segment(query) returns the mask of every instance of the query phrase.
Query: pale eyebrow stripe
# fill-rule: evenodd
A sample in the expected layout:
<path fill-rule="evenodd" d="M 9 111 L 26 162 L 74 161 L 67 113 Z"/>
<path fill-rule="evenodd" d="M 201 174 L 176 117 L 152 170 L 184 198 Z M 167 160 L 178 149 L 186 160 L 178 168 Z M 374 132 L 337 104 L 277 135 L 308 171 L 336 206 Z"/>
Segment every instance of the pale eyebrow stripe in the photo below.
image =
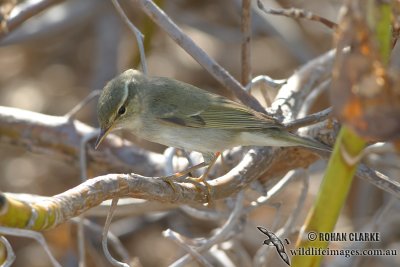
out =
<path fill-rule="evenodd" d="M 125 103 L 128 97 L 129 91 L 128 91 L 129 89 L 128 88 L 130 81 L 126 81 L 128 82 L 125 82 L 123 89 L 123 94 L 121 103 L 120 107 Z"/>

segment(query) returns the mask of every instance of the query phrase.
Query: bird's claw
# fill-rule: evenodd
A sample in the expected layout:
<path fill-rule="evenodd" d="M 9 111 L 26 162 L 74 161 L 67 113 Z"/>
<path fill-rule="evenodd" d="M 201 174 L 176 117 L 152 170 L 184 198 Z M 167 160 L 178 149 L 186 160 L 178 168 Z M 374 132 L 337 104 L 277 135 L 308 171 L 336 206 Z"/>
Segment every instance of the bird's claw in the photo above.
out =
<path fill-rule="evenodd" d="M 174 192 L 175 193 L 177 193 L 178 192 L 176 186 L 174 182 L 178 177 L 176 175 L 172 175 L 170 176 L 165 176 L 161 177 L 162 180 L 170 185 Z"/>
<path fill-rule="evenodd" d="M 197 184 L 202 183 L 206 186 L 207 190 L 207 200 L 209 205 L 211 205 L 213 202 L 211 197 L 211 193 L 212 189 L 211 185 L 207 182 L 206 177 L 205 178 L 203 174 L 202 176 L 198 177 L 188 177 L 187 180 L 192 183 L 194 184 L 197 183 Z"/>

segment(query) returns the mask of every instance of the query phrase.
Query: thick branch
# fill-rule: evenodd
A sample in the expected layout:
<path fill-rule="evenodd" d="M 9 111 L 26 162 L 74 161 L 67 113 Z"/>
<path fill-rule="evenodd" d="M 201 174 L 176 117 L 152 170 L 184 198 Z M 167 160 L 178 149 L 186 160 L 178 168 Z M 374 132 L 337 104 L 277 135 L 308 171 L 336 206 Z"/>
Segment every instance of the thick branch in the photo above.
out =
<path fill-rule="evenodd" d="M 126 197 L 130 197 L 171 203 L 186 204 L 204 203 L 208 201 L 208 196 L 215 200 L 225 198 L 245 188 L 250 181 L 258 177 L 260 168 L 250 164 L 260 159 L 259 155 L 250 152 L 237 167 L 224 176 L 209 182 L 210 191 L 202 184 L 182 183 L 174 183 L 174 189 L 169 184 L 159 177 L 146 177 L 134 174 L 111 174 L 94 178 L 87 181 L 74 188 L 53 197 L 42 197 L 39 201 L 29 200 L 20 201 L 11 195 L 5 194 L 0 198 L 0 225 L 37 230 L 44 230 L 52 228 L 97 206 L 104 200 Z M 362 166 L 358 171 L 358 176 L 373 182 L 381 188 L 400 198 L 400 185 L 379 173 Z M 16 209 L 18 210 L 20 221 L 14 218 Z M 32 208 L 36 215 L 32 217 Z M 267 165 L 273 160 L 269 158 Z M 255 168 L 249 168 L 250 165 Z"/>
<path fill-rule="evenodd" d="M 79 166 L 79 154 L 80 140 L 84 134 L 94 130 L 95 129 L 78 121 L 70 121 L 65 117 L 46 115 L 14 108 L 0 106 L 0 144 L 6 144 L 24 147 L 33 152 L 43 154 L 67 163 L 71 163 L 77 167 Z M 130 172 L 134 170 L 135 172 L 151 176 L 163 175 L 164 157 L 159 154 L 146 151 L 112 134 L 106 141 L 100 150 L 94 150 L 93 146 L 88 146 L 89 167 L 97 173 L 112 172 Z"/>

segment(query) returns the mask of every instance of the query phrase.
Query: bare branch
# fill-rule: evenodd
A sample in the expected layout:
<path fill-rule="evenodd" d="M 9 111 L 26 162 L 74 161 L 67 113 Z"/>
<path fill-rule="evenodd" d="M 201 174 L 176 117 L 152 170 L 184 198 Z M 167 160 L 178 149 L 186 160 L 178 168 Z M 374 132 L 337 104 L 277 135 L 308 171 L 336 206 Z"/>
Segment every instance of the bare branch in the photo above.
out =
<path fill-rule="evenodd" d="M 98 205 L 103 201 L 108 199 L 126 197 L 139 198 L 164 202 L 187 204 L 202 203 L 208 202 L 209 197 L 214 200 L 226 198 L 245 188 L 251 181 L 258 177 L 256 173 L 252 173 L 249 165 L 257 169 L 260 167 L 248 164 L 255 162 L 249 153 L 242 162 L 225 176 L 209 181 L 210 193 L 205 185 L 199 184 L 195 186 L 190 183 L 174 183 L 174 189 L 160 177 L 146 177 L 134 174 L 111 174 L 91 179 L 65 192 L 52 197 L 43 197 L 38 201 L 33 200 L 21 201 L 8 194 L 2 195 L 0 221 L 2 225 L 9 225 L 9 213 L 18 207 L 21 220 L 17 224 L 29 229 L 40 230 L 51 228 L 81 214 L 86 211 Z M 361 164 L 356 176 L 367 180 L 400 199 L 400 184 Z M 32 208 L 37 209 L 38 216 L 31 218 Z M 49 215 L 51 219 L 41 219 Z M 25 218 L 26 222 L 21 219 Z"/>
<path fill-rule="evenodd" d="M 0 233 L 4 235 L 9 235 L 13 236 L 29 238 L 33 239 L 39 243 L 43 248 L 48 256 L 53 266 L 57 267 L 61 267 L 61 266 L 55 258 L 51 252 L 44 238 L 42 233 L 39 233 L 35 231 L 23 229 L 10 228 L 8 227 L 0 226 Z"/>
<path fill-rule="evenodd" d="M 2 264 L 3 267 L 11 267 L 14 262 L 16 258 L 16 256 L 13 250 L 11 245 L 8 241 L 4 236 L 0 236 L 0 241 L 6 250 L 7 257 Z"/>
<path fill-rule="evenodd" d="M 242 6 L 241 27 L 242 37 L 241 60 L 242 70 L 241 79 L 242 85 L 247 85 L 251 79 L 252 75 L 251 68 L 251 18 L 252 20 L 251 13 L 251 0 L 242 0 Z"/>
<path fill-rule="evenodd" d="M 282 87 L 286 82 L 286 80 L 275 80 L 270 77 L 266 75 L 261 75 L 252 79 L 245 87 L 246 91 L 250 92 L 253 88 L 258 87 L 259 87 L 268 108 L 270 106 L 272 101 L 270 96 L 269 96 L 268 92 L 271 89 L 277 89 L 272 91 L 276 91 Z"/>
<path fill-rule="evenodd" d="M 305 100 L 299 113 L 297 117 L 299 118 L 304 117 L 308 114 L 309 111 L 312 107 L 315 102 L 321 94 L 329 89 L 329 86 L 331 82 L 331 80 L 330 78 L 324 81 L 320 84 L 309 94 Z"/>
<path fill-rule="evenodd" d="M 101 91 L 102 90 L 95 90 L 93 91 L 79 103 L 74 107 L 66 114 L 65 115 L 69 120 L 73 120 L 74 119 L 76 114 L 83 108 L 91 101 L 96 97 L 100 95 Z"/>
<path fill-rule="evenodd" d="M 32 17 L 36 15 L 45 10 L 53 5 L 54 5 L 64 1 L 62 0 L 42 0 L 40 1 L 36 1 L 32 4 L 27 5 L 23 6 L 18 6 L 18 8 L 21 8 L 17 14 L 8 19 L 7 20 L 5 24 L 0 30 L 0 40 L 20 26 L 26 21 Z"/>
<path fill-rule="evenodd" d="M 120 239 L 115 235 L 112 232 L 108 231 L 107 236 L 108 242 L 112 247 L 113 249 L 125 262 L 129 262 L 130 257 L 128 252 L 126 248 L 123 245 Z M 84 219 L 83 222 L 86 230 L 90 231 L 92 233 L 101 236 L 104 228 L 97 224 L 87 219 Z M 79 223 L 79 219 L 73 218 L 70 220 L 75 223 Z M 109 212 L 109 207 L 108 210 Z"/>
<path fill-rule="evenodd" d="M 142 72 L 146 75 L 148 74 L 147 67 L 147 63 L 145 55 L 145 51 L 143 43 L 144 36 L 143 35 L 134 25 L 129 19 L 126 15 L 119 3 L 118 0 L 112 0 L 112 2 L 118 13 L 127 25 L 134 35 L 135 35 L 139 51 L 141 65 L 142 67 Z"/>
<path fill-rule="evenodd" d="M 109 229 L 113 215 L 118 203 L 118 198 L 113 198 L 112 201 L 109 212 L 107 216 L 105 224 L 102 235 L 102 245 L 103 251 L 108 261 L 112 263 L 112 265 L 122 267 L 129 267 L 129 265 L 123 262 L 121 262 L 115 259 L 109 252 L 107 243 L 108 239 L 107 237 L 108 235 Z"/>
<path fill-rule="evenodd" d="M 222 84 L 233 92 L 238 99 L 244 104 L 260 112 L 265 112 L 265 110 L 259 102 L 254 97 L 247 93 L 242 85 L 236 80 L 221 66 L 213 59 L 207 55 L 207 53 L 203 50 L 170 19 L 159 7 L 149 0 L 134 0 L 150 18 L 161 28 L 180 46 L 202 66 L 216 79 Z"/>
<path fill-rule="evenodd" d="M 83 135 L 95 129 L 78 121 L 69 121 L 67 117 L 52 116 L 23 110 L 15 108 L 5 107 L 0 107 L 0 143 L 23 147 L 33 152 L 46 155 L 72 165 L 79 166 L 79 160 L 80 142 Z M 147 175 L 163 175 L 163 172 L 165 160 L 163 155 L 146 151 L 114 135 L 110 135 L 105 141 L 101 150 L 95 150 L 93 146 L 89 144 L 88 151 L 88 158 L 89 168 L 96 171 L 94 173 L 115 172 L 129 172 L 134 170 L 135 172 Z"/>
<path fill-rule="evenodd" d="M 283 85 L 275 99 L 272 108 L 281 112 L 285 121 L 290 121 L 295 119 L 302 106 L 303 102 L 314 88 L 323 81 L 330 77 L 333 65 L 333 60 L 337 51 L 332 50 L 310 61 L 302 67 L 287 80 L 286 84 Z"/>
<path fill-rule="evenodd" d="M 295 18 L 304 18 L 310 20 L 319 22 L 324 25 L 331 29 L 336 29 L 338 25 L 336 23 L 329 20 L 325 18 L 304 10 L 295 8 L 287 9 L 277 9 L 265 8 L 261 1 L 257 0 L 258 7 L 263 11 L 268 14 L 286 16 L 286 17 Z"/>
<path fill-rule="evenodd" d="M 231 233 L 233 228 L 237 226 L 237 222 L 242 214 L 243 210 L 243 201 L 244 195 L 242 191 L 236 196 L 235 206 L 233 210 L 228 219 L 222 227 L 205 243 L 195 250 L 198 252 L 203 252 L 208 250 L 214 245 L 223 241 L 226 239 L 227 235 Z M 181 258 L 169 266 L 179 267 L 177 266 L 184 266 L 188 264 L 191 260 L 191 255 L 186 255 Z"/>
<path fill-rule="evenodd" d="M 302 178 L 304 175 L 304 170 L 298 169 L 300 170 L 292 170 L 290 171 L 281 179 L 269 190 L 268 191 L 265 196 L 262 196 L 250 203 L 250 205 L 247 209 L 248 213 L 249 212 L 253 210 L 261 205 L 263 205 L 287 186 L 293 180 L 295 180 L 300 177 Z"/>
<path fill-rule="evenodd" d="M 312 114 L 309 115 L 303 118 L 298 119 L 290 122 L 285 125 L 287 129 L 291 130 L 296 129 L 313 124 L 326 120 L 332 113 L 332 108 L 330 107 L 319 112 Z"/>
<path fill-rule="evenodd" d="M 167 230 L 163 232 L 163 236 L 173 241 L 177 244 L 188 253 L 192 257 L 203 266 L 207 267 L 211 267 L 212 265 L 198 252 L 193 248 L 188 245 L 182 237 L 182 236 L 175 232 L 169 229 L 167 229 Z"/>

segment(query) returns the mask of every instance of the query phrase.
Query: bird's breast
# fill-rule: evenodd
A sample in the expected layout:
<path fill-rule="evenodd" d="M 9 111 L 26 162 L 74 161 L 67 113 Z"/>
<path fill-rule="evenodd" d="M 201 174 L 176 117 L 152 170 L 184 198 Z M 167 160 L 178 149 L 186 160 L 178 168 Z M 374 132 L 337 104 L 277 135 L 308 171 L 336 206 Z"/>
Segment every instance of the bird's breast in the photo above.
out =
<path fill-rule="evenodd" d="M 165 145 L 192 151 L 205 152 L 216 152 L 237 146 L 236 142 L 238 134 L 232 131 L 223 130 L 219 129 L 195 128 L 171 125 L 167 123 L 153 122 L 155 123 L 136 123 L 134 133 L 138 136 L 149 141 Z"/>

